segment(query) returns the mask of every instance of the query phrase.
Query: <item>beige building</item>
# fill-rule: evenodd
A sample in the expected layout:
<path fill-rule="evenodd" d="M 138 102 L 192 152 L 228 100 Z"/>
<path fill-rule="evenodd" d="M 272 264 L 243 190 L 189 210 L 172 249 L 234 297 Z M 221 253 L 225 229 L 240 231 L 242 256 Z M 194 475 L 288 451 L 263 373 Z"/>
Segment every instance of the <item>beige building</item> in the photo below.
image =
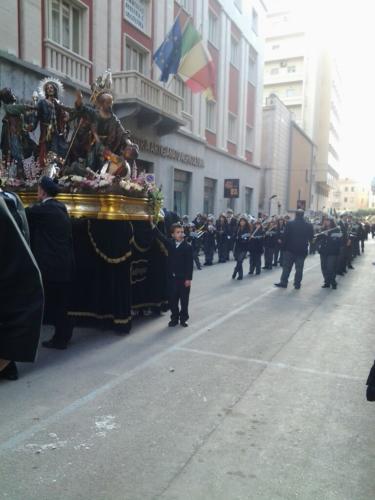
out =
<path fill-rule="evenodd" d="M 316 144 L 316 169 L 313 174 L 311 199 L 312 209 L 318 211 L 329 208 L 329 192 L 333 189 L 338 178 L 339 158 L 340 88 L 340 79 L 337 65 L 330 55 L 319 46 L 318 28 L 313 31 L 300 13 L 284 7 L 289 3 L 278 1 L 269 3 L 270 9 L 267 16 L 264 78 L 264 104 L 270 94 L 276 94 L 287 107 L 295 121 Z"/>
<path fill-rule="evenodd" d="M 265 213 L 280 214 L 288 212 L 292 213 L 299 207 L 312 211 L 313 197 L 313 182 L 316 166 L 316 148 L 312 141 L 299 125 L 292 118 L 292 114 L 279 98 L 272 93 L 266 100 L 266 104 L 263 108 L 262 151 L 262 171 L 260 191 L 260 211 Z"/>
<path fill-rule="evenodd" d="M 372 201 L 372 195 L 369 186 L 363 184 L 348 178 L 338 180 L 338 188 L 333 193 L 332 208 L 338 212 L 347 211 L 356 211 L 362 209 L 375 208 L 375 201 Z"/>

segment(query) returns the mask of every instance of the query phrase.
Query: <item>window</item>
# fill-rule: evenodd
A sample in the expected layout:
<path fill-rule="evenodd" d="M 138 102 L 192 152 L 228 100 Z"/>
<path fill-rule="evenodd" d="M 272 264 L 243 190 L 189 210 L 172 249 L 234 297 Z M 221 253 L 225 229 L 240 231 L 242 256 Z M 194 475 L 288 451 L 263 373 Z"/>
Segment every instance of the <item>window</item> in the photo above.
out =
<path fill-rule="evenodd" d="M 271 75 L 275 75 L 279 74 L 279 68 L 272 68 L 270 72 Z"/>
<path fill-rule="evenodd" d="M 219 46 L 219 24 L 217 16 L 211 11 L 209 11 L 209 18 L 208 35 L 208 39 L 211 43 L 217 47 Z"/>
<path fill-rule="evenodd" d="M 150 0 L 125 0 L 125 4 L 124 13 L 125 19 L 132 24 L 137 28 L 142 31 L 147 33 L 149 30 L 149 20 Z"/>
<path fill-rule="evenodd" d="M 252 29 L 257 35 L 258 31 L 258 14 L 255 9 L 252 9 Z"/>
<path fill-rule="evenodd" d="M 279 44 L 276 44 L 272 45 L 271 49 L 273 50 L 277 50 L 281 47 L 280 46 Z"/>
<path fill-rule="evenodd" d="M 347 203 L 348 199 L 347 197 L 344 197 L 344 203 Z"/>
<path fill-rule="evenodd" d="M 280 63 L 280 67 L 283 67 L 281 68 L 287 67 L 287 61 L 281 61 Z"/>
<path fill-rule="evenodd" d="M 351 187 L 351 192 L 354 192 L 355 190 L 355 188 L 353 187 Z"/>
<path fill-rule="evenodd" d="M 253 84 L 256 85 L 257 81 L 257 56 L 259 56 L 251 44 L 249 47 L 249 51 L 248 72 L 248 81 Z"/>
<path fill-rule="evenodd" d="M 309 173 L 308 169 L 306 169 L 305 174 L 305 182 L 308 183 L 309 181 Z"/>
<path fill-rule="evenodd" d="M 247 151 L 253 151 L 254 141 L 254 132 L 252 127 L 248 126 L 246 128 L 246 142 L 245 146 Z"/>
<path fill-rule="evenodd" d="M 231 40 L 231 47 L 230 60 L 231 64 L 238 68 L 239 66 L 240 57 L 240 53 L 239 42 L 232 35 Z"/>
<path fill-rule="evenodd" d="M 346 185 L 345 190 L 345 192 L 348 192 L 348 187 Z"/>
<path fill-rule="evenodd" d="M 127 40 L 126 42 L 125 67 L 126 71 L 137 71 L 144 75 L 148 73 L 148 53 L 137 45 L 132 43 L 131 41 Z"/>
<path fill-rule="evenodd" d="M 189 208 L 189 199 L 191 179 L 191 173 L 177 169 L 174 169 L 174 210 L 178 215 L 182 216 L 188 214 Z"/>
<path fill-rule="evenodd" d="M 191 89 L 186 86 L 184 82 L 180 78 L 176 77 L 174 81 L 175 93 L 180 97 L 183 99 L 183 104 L 182 108 L 184 112 L 190 115 L 192 115 L 192 93 Z"/>
<path fill-rule="evenodd" d="M 213 101 L 207 101 L 206 104 L 206 129 L 207 129 L 213 132 L 216 132 L 216 103 Z"/>
<path fill-rule="evenodd" d="M 253 188 L 245 187 L 245 211 L 247 214 L 251 214 L 252 210 L 252 204 L 253 192 Z"/>
<path fill-rule="evenodd" d="M 287 69 L 288 73 L 295 73 L 296 71 L 296 66 L 288 66 Z"/>
<path fill-rule="evenodd" d="M 177 2 L 187 13 L 192 14 L 192 0 L 177 0 Z"/>
<path fill-rule="evenodd" d="M 205 214 L 215 213 L 215 201 L 217 181 L 214 179 L 204 177 L 204 203 L 203 210 Z"/>
<path fill-rule="evenodd" d="M 50 0 L 48 4 L 48 35 L 51 40 L 69 50 L 78 54 L 82 54 L 82 21 L 83 11 L 69 2 L 60 0 Z"/>
<path fill-rule="evenodd" d="M 237 143 L 237 117 L 229 112 L 228 119 L 228 140 L 233 143 Z"/>

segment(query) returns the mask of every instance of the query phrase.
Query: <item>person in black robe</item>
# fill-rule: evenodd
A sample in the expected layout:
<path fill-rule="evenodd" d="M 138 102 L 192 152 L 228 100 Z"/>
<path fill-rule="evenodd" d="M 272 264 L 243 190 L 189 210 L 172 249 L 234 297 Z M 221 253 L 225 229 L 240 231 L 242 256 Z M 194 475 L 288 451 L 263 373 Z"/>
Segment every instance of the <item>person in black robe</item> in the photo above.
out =
<path fill-rule="evenodd" d="M 0 272 L 0 378 L 14 380 L 18 379 L 18 372 L 15 362 L 34 362 L 36 356 L 40 333 L 43 311 L 43 288 L 40 273 L 36 262 L 22 234 L 7 207 L 3 197 L 0 197 L 0 259 L 1 263 Z"/>
<path fill-rule="evenodd" d="M 45 324 L 52 324 L 55 328 L 54 336 L 49 340 L 42 343 L 45 348 L 65 349 L 72 336 L 72 324 L 68 315 L 68 311 L 74 268 L 74 259 L 71 221 L 65 205 L 55 199 L 59 191 L 57 184 L 51 179 L 45 176 L 41 179 L 38 189 L 38 203 L 25 209 L 30 228 L 32 250 L 41 271 L 45 292 Z"/>
<path fill-rule="evenodd" d="M 250 226 L 248 221 L 246 217 L 242 216 L 239 221 L 237 232 L 235 237 L 234 250 L 234 256 L 236 260 L 236 265 L 232 275 L 232 279 L 235 279 L 238 273 L 237 280 L 243 280 L 243 262 L 247 255 L 250 233 Z"/>

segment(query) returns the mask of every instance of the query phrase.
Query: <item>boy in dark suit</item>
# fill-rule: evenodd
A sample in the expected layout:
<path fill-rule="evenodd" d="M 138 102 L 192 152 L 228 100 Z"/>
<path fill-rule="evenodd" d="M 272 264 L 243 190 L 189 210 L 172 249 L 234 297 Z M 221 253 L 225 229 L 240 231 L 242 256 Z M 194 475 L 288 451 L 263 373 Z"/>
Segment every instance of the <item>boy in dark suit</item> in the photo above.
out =
<path fill-rule="evenodd" d="M 193 272 L 193 251 L 191 246 L 188 242 L 184 240 L 184 229 L 180 224 L 176 223 L 171 225 L 170 231 L 172 239 L 168 238 L 155 227 L 154 228 L 157 238 L 163 242 L 167 248 L 168 252 L 168 283 L 169 305 L 171 312 L 171 319 L 169 323 L 169 327 L 174 327 L 180 322 L 181 326 L 185 327 L 189 326 L 187 322 L 189 318 L 188 308 L 190 291 Z"/>

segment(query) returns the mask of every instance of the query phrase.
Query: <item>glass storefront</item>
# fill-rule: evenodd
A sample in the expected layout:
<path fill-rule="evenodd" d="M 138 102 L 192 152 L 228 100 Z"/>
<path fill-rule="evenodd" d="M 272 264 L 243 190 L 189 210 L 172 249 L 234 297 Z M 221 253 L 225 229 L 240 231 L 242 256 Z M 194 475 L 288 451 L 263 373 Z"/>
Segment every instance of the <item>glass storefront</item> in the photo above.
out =
<path fill-rule="evenodd" d="M 182 170 L 174 169 L 174 205 L 173 209 L 178 215 L 182 216 L 189 213 L 189 199 L 191 179 L 191 173 Z"/>
<path fill-rule="evenodd" d="M 214 179 L 204 177 L 204 203 L 203 210 L 205 214 L 214 214 L 215 212 L 215 203 L 216 191 L 217 181 Z"/>

